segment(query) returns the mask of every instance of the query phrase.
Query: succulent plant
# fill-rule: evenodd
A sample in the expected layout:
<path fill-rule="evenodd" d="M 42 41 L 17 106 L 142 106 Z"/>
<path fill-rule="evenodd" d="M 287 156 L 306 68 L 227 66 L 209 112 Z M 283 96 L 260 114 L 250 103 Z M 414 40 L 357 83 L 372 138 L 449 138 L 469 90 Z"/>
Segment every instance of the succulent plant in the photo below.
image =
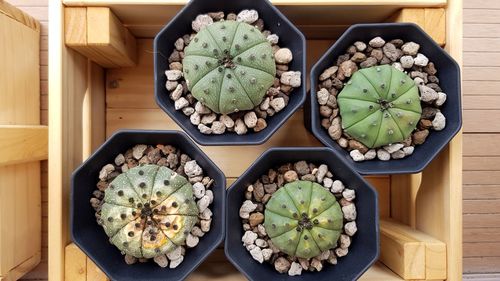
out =
<path fill-rule="evenodd" d="M 370 148 L 378 147 L 402 141 L 406 139 L 412 133 L 420 119 L 422 112 L 418 89 L 415 83 L 408 75 L 389 65 L 381 65 L 359 70 L 355 72 L 338 96 L 338 104 L 342 121 L 342 127 L 347 134 Z"/>
<path fill-rule="evenodd" d="M 211 24 L 200 31 L 191 41 L 185 50 L 185 56 L 183 60 L 183 73 L 189 89 L 196 99 L 216 113 L 226 114 L 243 110 L 249 110 L 260 104 L 266 92 L 274 82 L 276 67 L 271 45 L 258 29 L 244 22 L 230 21 L 222 21 Z"/>
<path fill-rule="evenodd" d="M 273 244 L 284 253 L 293 256 L 307 259 L 319 255 L 321 252 L 335 247 L 343 226 L 343 215 L 340 207 L 334 195 L 319 184 L 309 181 L 295 181 L 287 184 L 274 193 L 266 205 L 264 227 Z"/>
<path fill-rule="evenodd" d="M 106 190 L 101 211 L 102 225 L 111 242 L 124 253 L 131 255 L 137 258 L 151 258 L 171 252 L 178 246 L 184 244 L 186 238 L 198 219 L 198 209 L 193 197 L 192 185 L 185 178 L 166 167 L 155 165 L 143 165 L 131 169 L 115 178 Z"/>

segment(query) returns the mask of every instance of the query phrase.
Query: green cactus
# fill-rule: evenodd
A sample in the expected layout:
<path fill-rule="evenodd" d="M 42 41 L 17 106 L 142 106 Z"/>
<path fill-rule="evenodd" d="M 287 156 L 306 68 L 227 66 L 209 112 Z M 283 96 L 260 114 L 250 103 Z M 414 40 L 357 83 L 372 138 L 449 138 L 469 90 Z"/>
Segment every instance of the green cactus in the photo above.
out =
<path fill-rule="evenodd" d="M 155 165 L 143 165 L 131 169 L 115 178 L 106 190 L 101 211 L 102 225 L 111 242 L 124 253 L 131 255 L 137 258 L 151 258 L 168 253 L 184 243 L 187 236 L 197 221 L 198 209 L 193 197 L 192 185 L 183 177 L 166 167 Z"/>
<path fill-rule="evenodd" d="M 335 196 L 319 184 L 309 181 L 296 181 L 287 184 L 274 193 L 266 205 L 264 227 L 273 244 L 283 252 L 289 255 L 307 259 L 319 255 L 321 252 L 335 247 L 343 226 L 343 214 Z"/>
<path fill-rule="evenodd" d="M 191 41 L 185 51 L 185 56 L 183 60 L 183 73 L 189 89 L 196 99 L 216 113 L 226 114 L 244 110 L 249 110 L 260 104 L 266 92 L 274 82 L 276 67 L 271 45 L 257 28 L 245 23 L 234 21 L 221 21 L 210 25 L 200 31 Z"/>
<path fill-rule="evenodd" d="M 420 119 L 422 111 L 420 103 L 419 92 L 415 83 L 408 75 L 389 65 L 381 65 L 359 70 L 355 72 L 338 96 L 338 104 L 342 121 L 342 127 L 347 134 L 370 148 L 379 147 L 390 144 L 403 141 L 412 133 Z"/>

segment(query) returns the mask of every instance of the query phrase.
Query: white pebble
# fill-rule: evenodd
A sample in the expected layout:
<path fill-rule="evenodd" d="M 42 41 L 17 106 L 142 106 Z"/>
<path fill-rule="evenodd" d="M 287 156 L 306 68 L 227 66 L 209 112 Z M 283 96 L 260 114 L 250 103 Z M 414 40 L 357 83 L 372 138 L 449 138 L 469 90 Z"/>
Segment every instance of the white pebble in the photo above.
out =
<path fill-rule="evenodd" d="M 274 98 L 274 99 L 270 101 L 270 106 L 277 112 L 281 111 L 285 106 L 285 102 L 284 98 L 280 97 L 278 98 Z"/>
<path fill-rule="evenodd" d="M 419 53 L 414 60 L 414 64 L 418 66 L 424 67 L 428 65 L 429 60 L 426 56 L 420 53 Z"/>
<path fill-rule="evenodd" d="M 424 85 L 420 85 L 419 88 L 420 93 L 421 97 L 420 98 L 422 101 L 430 103 L 438 99 L 439 97 L 438 93 L 433 89 L 429 87 Z"/>
<path fill-rule="evenodd" d="M 367 46 L 364 42 L 360 41 L 356 41 L 354 44 L 354 45 L 358 51 L 363 52 L 367 47 Z"/>
<path fill-rule="evenodd" d="M 133 157 L 137 160 L 141 159 L 144 154 L 144 153 L 147 148 L 147 146 L 143 144 L 140 144 L 133 147 Z"/>
<path fill-rule="evenodd" d="M 111 164 L 106 164 L 101 170 L 99 174 L 99 179 L 104 180 L 106 179 L 109 174 L 115 170 L 114 166 Z M 141 156 L 142 158 L 142 155 Z"/>
<path fill-rule="evenodd" d="M 169 252 L 166 254 L 167 258 L 171 260 L 175 260 L 180 258 L 182 254 L 182 248 L 181 246 L 177 246 L 173 251 Z"/>
<path fill-rule="evenodd" d="M 168 266 L 168 260 L 166 256 L 164 255 L 161 255 L 154 257 L 153 261 L 154 260 L 160 267 L 164 268 Z"/>
<path fill-rule="evenodd" d="M 405 154 L 405 156 L 409 156 L 409 155 L 413 154 L 414 150 L 414 146 L 407 146 L 409 147 L 405 147 L 404 146 L 403 151 Z"/>
<path fill-rule="evenodd" d="M 182 84 L 178 84 L 174 90 L 170 95 L 171 99 L 175 101 L 179 100 L 181 97 L 183 92 L 183 88 Z"/>
<path fill-rule="evenodd" d="M 395 159 L 401 159 L 405 157 L 406 155 L 404 151 L 403 150 L 400 150 L 393 152 L 391 155 L 392 158 Z"/>
<path fill-rule="evenodd" d="M 125 159 L 124 155 L 120 153 L 120 154 L 116 156 L 114 161 L 117 166 L 120 166 L 125 163 Z"/>
<path fill-rule="evenodd" d="M 404 54 L 414 56 L 415 54 L 416 56 L 419 50 L 420 46 L 420 45 L 414 42 L 409 42 L 402 45 L 401 50 L 402 50 Z"/>
<path fill-rule="evenodd" d="M 192 189 L 193 187 L 193 192 L 196 198 L 200 199 L 201 198 L 205 195 L 205 189 L 204 185 L 200 182 L 196 182 L 198 183 L 193 184 Z"/>
<path fill-rule="evenodd" d="M 281 64 L 288 64 L 291 60 L 292 62 L 293 56 L 291 50 L 287 48 L 281 48 L 274 54 L 276 63 Z"/>
<path fill-rule="evenodd" d="M 338 257 L 342 257 L 347 255 L 348 254 L 348 250 L 347 248 L 343 249 L 345 248 L 337 248 L 335 249 L 335 253 Z"/>
<path fill-rule="evenodd" d="M 350 157 L 356 162 L 364 161 L 365 159 L 364 155 L 358 150 L 356 149 L 351 151 L 350 152 Z"/>
<path fill-rule="evenodd" d="M 253 10 L 244 9 L 246 10 L 243 10 L 239 13 L 238 14 L 236 20 L 241 22 L 245 22 L 246 23 L 251 24 L 258 20 L 259 16 L 257 11 L 252 9 Z"/>
<path fill-rule="evenodd" d="M 195 112 L 194 108 L 190 107 L 184 107 L 182 110 L 183 114 L 187 115 L 185 116 L 190 116 Z"/>
<path fill-rule="evenodd" d="M 213 220 L 209 219 L 207 220 L 201 220 L 200 223 L 201 230 L 204 232 L 208 232 L 210 229 L 211 221 Z"/>
<path fill-rule="evenodd" d="M 437 131 L 440 131 L 444 129 L 446 125 L 446 119 L 444 115 L 440 112 L 437 112 L 432 122 L 433 129 Z"/>
<path fill-rule="evenodd" d="M 189 233 L 187 237 L 186 238 L 186 246 L 190 248 L 192 248 L 196 246 L 199 242 L 199 237 L 195 236 L 190 233 Z"/>
<path fill-rule="evenodd" d="M 173 269 L 177 267 L 183 262 L 184 256 L 181 255 L 178 259 L 174 260 L 172 260 L 171 259 L 170 264 L 169 268 Z"/>
<path fill-rule="evenodd" d="M 380 37 L 377 37 L 373 38 L 373 39 L 369 41 L 369 45 L 374 48 L 380 48 L 385 44 L 385 40 L 384 40 Z"/>
<path fill-rule="evenodd" d="M 201 199 L 197 201 L 197 204 L 199 212 L 203 212 L 206 208 L 207 209 L 210 203 L 210 198 L 206 195 L 201 198 Z"/>
<path fill-rule="evenodd" d="M 202 115 L 201 122 L 202 124 L 207 125 L 211 124 L 217 119 L 217 115 L 214 113 L 213 113 L 206 115 Z"/>
<path fill-rule="evenodd" d="M 180 99 L 175 100 L 174 104 L 175 110 L 179 110 L 189 105 L 189 102 L 183 97 L 178 98 Z"/>
<path fill-rule="evenodd" d="M 260 263 L 261 263 L 265 260 L 264 259 L 262 252 L 262 249 L 258 247 L 254 247 L 254 248 L 250 250 L 250 253 L 253 258 Z"/>
<path fill-rule="evenodd" d="M 254 244 L 254 243 L 258 236 L 257 234 L 251 231 L 246 231 L 243 236 L 241 241 L 242 241 L 244 245 L 250 245 Z"/>
<path fill-rule="evenodd" d="M 325 188 L 329 189 L 331 188 L 333 184 L 333 180 L 331 178 L 327 178 L 327 177 L 323 179 L 323 185 Z"/>
<path fill-rule="evenodd" d="M 341 193 L 344 189 L 345 187 L 343 183 L 339 180 L 335 180 L 332 185 L 331 190 L 332 193 Z"/>
<path fill-rule="evenodd" d="M 323 251 L 320 255 L 319 255 L 315 258 L 318 258 L 320 260 L 327 260 L 330 255 L 330 251 L 328 250 Z"/>
<path fill-rule="evenodd" d="M 200 30 L 213 23 L 213 19 L 208 15 L 200 14 L 202 15 L 198 15 L 192 23 L 192 29 L 197 32 L 201 31 Z"/>
<path fill-rule="evenodd" d="M 194 177 L 202 175 L 203 171 L 203 170 L 197 163 L 196 161 L 197 160 L 187 161 L 184 167 L 184 171 L 187 176 L 190 177 Z M 202 212 L 201 210 L 200 212 Z"/>
<path fill-rule="evenodd" d="M 297 71 L 289 71 L 282 73 L 282 75 L 280 81 L 282 83 L 286 85 L 292 86 L 292 87 L 296 88 L 301 86 L 301 72 Z"/>
<path fill-rule="evenodd" d="M 221 115 L 219 119 L 227 128 L 231 128 L 234 127 L 234 121 L 227 115 Z"/>
<path fill-rule="evenodd" d="M 208 207 L 205 211 L 201 212 L 200 211 L 199 217 L 200 219 L 204 220 L 208 220 L 212 217 L 213 213 L 212 212 Z"/>
<path fill-rule="evenodd" d="M 326 105 L 328 101 L 329 97 L 329 93 L 327 89 L 325 88 L 321 88 L 317 93 L 317 99 L 319 104 L 322 105 Z"/>
<path fill-rule="evenodd" d="M 190 115 L 190 121 L 192 124 L 197 126 L 198 125 L 201 123 L 201 117 L 199 113 L 195 112 L 194 113 Z"/>
<path fill-rule="evenodd" d="M 258 118 L 257 117 L 255 112 L 251 111 L 244 115 L 244 121 L 245 125 L 249 128 L 253 128 L 256 126 Z"/>
<path fill-rule="evenodd" d="M 264 226 L 261 224 L 260 223 L 257 227 L 258 233 L 263 236 L 266 236 L 267 234 L 267 233 Z"/>
<path fill-rule="evenodd" d="M 257 204 L 255 204 L 250 200 L 245 200 L 240 208 L 239 213 L 240 217 L 244 219 L 248 219 L 249 217 L 249 213 L 253 212 L 257 207 Z"/>
<path fill-rule="evenodd" d="M 357 231 L 357 229 L 356 222 L 352 221 L 353 222 L 349 222 L 344 225 L 344 229 L 346 234 L 350 236 L 353 236 Z"/>
<path fill-rule="evenodd" d="M 346 200 L 351 201 L 355 199 L 356 198 L 355 191 L 352 189 L 347 189 L 346 187 L 342 193 L 342 195 Z"/>
<path fill-rule="evenodd" d="M 270 98 L 268 97 L 266 97 L 261 103 L 259 106 L 261 110 L 266 111 L 269 109 L 270 103 Z"/>
<path fill-rule="evenodd" d="M 400 59 L 401 64 L 403 68 L 411 68 L 413 66 L 414 62 L 414 60 L 412 56 L 406 55 L 407 56 L 402 56 Z"/>
<path fill-rule="evenodd" d="M 255 245 L 261 248 L 266 248 L 268 246 L 267 242 L 263 239 L 258 238 L 257 240 L 256 238 Z"/>
<path fill-rule="evenodd" d="M 167 70 L 166 69 L 165 74 L 168 80 L 175 81 L 180 79 L 183 75 L 182 71 L 178 70 Z"/>
<path fill-rule="evenodd" d="M 226 129 L 226 127 L 223 122 L 218 121 L 214 121 L 212 124 L 211 129 L 213 134 L 215 134 L 219 135 L 224 133 Z"/>
<path fill-rule="evenodd" d="M 344 218 L 348 221 L 352 221 L 356 220 L 357 214 L 355 206 L 355 204 L 350 204 L 342 207 L 342 211 L 344 215 Z"/>
<path fill-rule="evenodd" d="M 365 160 L 371 160 L 375 158 L 376 158 L 377 155 L 376 150 L 377 149 L 371 149 L 369 150 L 364 154 Z"/>
<path fill-rule="evenodd" d="M 382 161 L 386 161 L 390 160 L 390 152 L 389 154 L 386 150 L 382 149 L 378 149 L 377 151 L 377 155 L 378 159 Z"/>
<path fill-rule="evenodd" d="M 173 90 L 179 85 L 177 81 L 175 81 L 167 80 L 166 84 L 166 88 L 168 91 L 172 91 Z"/>
<path fill-rule="evenodd" d="M 389 153 L 392 153 L 399 150 L 403 147 L 404 147 L 404 145 L 400 143 L 394 143 L 396 144 L 387 145 L 382 148 Z"/>
<path fill-rule="evenodd" d="M 267 40 L 272 44 L 275 45 L 273 44 L 278 44 L 279 38 L 279 36 L 275 34 L 271 34 L 267 36 Z"/>
<path fill-rule="evenodd" d="M 191 234 L 197 237 L 203 237 L 205 233 L 202 231 L 200 227 L 196 226 L 194 226 L 191 231 Z"/>
<path fill-rule="evenodd" d="M 248 130 L 245 124 L 241 119 L 237 119 L 235 122 L 235 131 L 238 135 L 242 135 L 247 133 Z"/>
<path fill-rule="evenodd" d="M 214 194 L 213 196 L 213 191 L 209 189 L 207 190 L 206 191 L 205 197 L 206 195 L 209 199 L 209 203 L 212 204 L 213 202 Z"/>
<path fill-rule="evenodd" d="M 195 111 L 200 114 L 210 114 L 211 112 L 211 110 L 200 102 L 198 102 L 200 101 L 196 102 L 195 107 Z"/>
<path fill-rule="evenodd" d="M 295 262 L 292 262 L 291 266 L 288 272 L 288 275 L 291 276 L 301 275 L 302 271 L 302 267 L 299 263 Z"/>
<path fill-rule="evenodd" d="M 404 69 L 401 63 L 398 62 L 394 62 L 392 65 L 393 67 L 403 72 L 404 70 Z"/>
<path fill-rule="evenodd" d="M 266 261 L 270 259 L 273 253 L 273 251 L 271 249 L 267 248 L 266 249 L 262 249 L 263 260 L 264 259 Z"/>
<path fill-rule="evenodd" d="M 447 95 L 446 94 L 442 92 L 438 92 L 438 97 L 435 102 L 436 107 L 437 106 L 441 106 L 445 103 L 447 99 Z"/>
<path fill-rule="evenodd" d="M 349 247 L 351 243 L 351 239 L 348 235 L 342 234 L 341 233 L 340 240 L 340 247 L 343 248 L 347 248 Z"/>

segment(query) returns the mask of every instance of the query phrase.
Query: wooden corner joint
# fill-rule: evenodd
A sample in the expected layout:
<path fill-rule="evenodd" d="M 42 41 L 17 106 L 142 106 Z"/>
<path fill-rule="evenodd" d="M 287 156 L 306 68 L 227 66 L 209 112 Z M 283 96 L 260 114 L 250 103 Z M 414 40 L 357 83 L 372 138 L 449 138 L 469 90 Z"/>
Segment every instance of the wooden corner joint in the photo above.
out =
<path fill-rule="evenodd" d="M 390 219 L 385 219 L 380 221 L 380 236 L 381 250 L 380 261 L 393 271 L 404 279 L 421 280 L 443 280 L 447 279 L 447 251 L 445 243 L 427 234 L 403 224 Z"/>
<path fill-rule="evenodd" d="M 420 26 L 425 32 L 429 34 L 434 41 L 441 46 L 444 46 L 446 43 L 446 12 L 444 8 L 402 8 L 390 17 L 386 22 L 409 22 L 414 23 Z"/>
<path fill-rule="evenodd" d="M 66 7 L 64 11 L 65 13 L 65 44 L 74 49 L 101 66 L 105 68 L 129 67 L 136 65 L 137 59 L 136 39 L 133 35 L 121 22 L 108 7 Z"/>

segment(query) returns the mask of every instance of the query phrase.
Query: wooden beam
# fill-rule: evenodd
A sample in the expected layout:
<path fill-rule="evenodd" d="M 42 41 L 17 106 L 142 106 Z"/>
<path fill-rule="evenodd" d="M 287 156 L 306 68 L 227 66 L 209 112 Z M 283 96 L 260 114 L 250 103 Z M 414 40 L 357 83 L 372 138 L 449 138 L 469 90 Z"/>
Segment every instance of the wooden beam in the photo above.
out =
<path fill-rule="evenodd" d="M 43 160 L 48 159 L 48 127 L 40 125 L 0 125 L 0 155 L 3 155 L 0 159 L 0 166 Z"/>
<path fill-rule="evenodd" d="M 65 15 L 65 41 L 66 45 L 74 49 L 96 63 L 105 68 L 127 67 L 134 66 L 137 61 L 136 39 L 131 33 L 112 12 L 108 7 L 72 7 L 64 9 Z"/>
<path fill-rule="evenodd" d="M 416 174 L 391 175 L 391 190 L 390 194 L 391 198 L 391 218 L 392 218 L 402 223 L 415 227 L 416 223 L 416 201 L 422 178 L 422 173 Z"/>
<path fill-rule="evenodd" d="M 446 43 L 446 14 L 444 8 L 403 8 L 397 12 L 386 21 L 391 22 L 410 22 L 414 23 L 418 25 L 434 39 L 440 46 L 444 46 Z"/>
<path fill-rule="evenodd" d="M 423 232 L 414 229 L 408 226 L 389 219 L 384 219 L 380 221 L 381 233 L 387 233 L 401 235 L 409 239 L 423 243 L 425 250 L 425 262 L 424 264 L 425 280 L 443 280 L 447 278 L 447 263 L 446 244 L 443 242 Z"/>
<path fill-rule="evenodd" d="M 6 2 L 7 1 L 0 0 L 0 14 L 3 14 L 13 19 L 34 30 L 37 32 L 40 32 L 40 25 L 38 21 L 29 15 L 25 13 L 19 9 Z"/>
<path fill-rule="evenodd" d="M 72 243 L 65 247 L 65 271 L 64 280 L 79 281 L 87 281 L 87 256 L 74 244 Z"/>

